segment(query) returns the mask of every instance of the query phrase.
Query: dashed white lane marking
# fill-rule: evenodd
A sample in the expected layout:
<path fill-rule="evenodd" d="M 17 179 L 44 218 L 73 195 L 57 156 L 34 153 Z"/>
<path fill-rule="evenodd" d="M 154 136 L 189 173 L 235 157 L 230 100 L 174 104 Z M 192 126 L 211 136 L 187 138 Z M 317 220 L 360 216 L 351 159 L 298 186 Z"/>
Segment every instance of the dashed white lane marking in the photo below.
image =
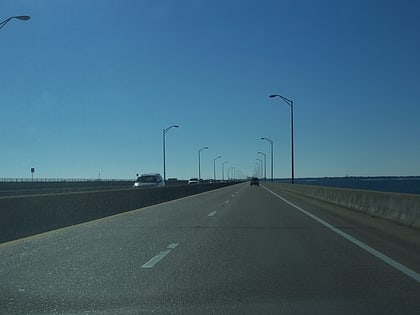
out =
<path fill-rule="evenodd" d="M 166 250 L 166 251 L 161 252 L 157 255 L 155 256 L 147 262 L 140 267 L 144 268 L 152 268 L 161 260 L 167 255 L 170 253 L 170 250 Z"/>
<path fill-rule="evenodd" d="M 216 211 L 214 211 L 208 214 L 209 218 L 210 217 L 215 215 L 216 213 Z"/>
<path fill-rule="evenodd" d="M 227 204 L 231 201 L 229 200 L 227 200 L 226 199 L 225 204 Z"/>
<path fill-rule="evenodd" d="M 161 260 L 167 255 L 171 252 L 171 250 L 178 246 L 180 244 L 178 243 L 173 243 L 167 246 L 168 250 L 163 251 L 161 252 L 157 255 L 152 258 L 140 267 L 145 268 L 152 268 Z"/>
<path fill-rule="evenodd" d="M 385 255 L 377 250 L 358 240 L 354 238 L 348 234 L 342 231 L 330 224 L 314 215 L 303 209 L 263 186 L 262 187 L 266 190 L 274 195 L 291 206 L 318 222 L 327 228 L 351 242 L 369 253 L 374 256 L 408 276 L 414 280 L 420 283 L 420 274 L 400 263 Z"/>
<path fill-rule="evenodd" d="M 233 196 L 232 194 L 232 198 L 235 198 L 235 193 Z"/>

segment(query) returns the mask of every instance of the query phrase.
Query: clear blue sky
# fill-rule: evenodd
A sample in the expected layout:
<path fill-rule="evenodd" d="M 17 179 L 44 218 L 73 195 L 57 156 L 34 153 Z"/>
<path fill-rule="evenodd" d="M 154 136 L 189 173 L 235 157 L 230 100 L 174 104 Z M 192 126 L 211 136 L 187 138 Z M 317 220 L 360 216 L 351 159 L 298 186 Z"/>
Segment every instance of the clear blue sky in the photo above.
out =
<path fill-rule="evenodd" d="M 269 94 L 280 94 L 295 101 L 295 177 L 397 175 L 420 175 L 420 1 L 357 1 L 179 0 L 77 0 L 67 1 L 45 0 L 2 0 L 0 6 L 0 20 L 17 15 L 31 15 L 30 21 L 11 20 L 0 32 L 0 56 L 1 68 L 0 89 L 0 177 L 30 177 L 30 167 L 36 167 L 35 177 L 97 178 L 133 178 L 136 173 L 162 172 L 162 129 L 177 123 L 181 126 L 167 133 L 167 177 L 198 177 L 198 148 L 209 146 L 202 154 L 202 178 L 213 177 L 213 158 L 222 155 L 216 164 L 219 178 L 221 162 L 229 161 L 225 168 L 235 167 L 245 175 L 252 175 L 258 151 L 270 153 L 269 143 L 259 139 L 264 136 L 274 140 L 274 177 L 290 177 L 290 108 L 279 99 L 268 99 Z"/>

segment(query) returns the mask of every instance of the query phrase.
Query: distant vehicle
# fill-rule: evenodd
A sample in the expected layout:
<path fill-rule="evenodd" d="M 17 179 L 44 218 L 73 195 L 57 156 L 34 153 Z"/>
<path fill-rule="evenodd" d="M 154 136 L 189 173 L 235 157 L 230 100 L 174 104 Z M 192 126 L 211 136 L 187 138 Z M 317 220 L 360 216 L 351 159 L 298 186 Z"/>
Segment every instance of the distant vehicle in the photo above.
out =
<path fill-rule="evenodd" d="M 198 178 L 191 178 L 190 180 L 189 178 L 188 184 L 198 184 L 199 182 Z"/>
<path fill-rule="evenodd" d="M 166 185 L 161 175 L 157 173 L 153 173 L 151 174 L 143 174 L 137 178 L 133 185 L 133 188 L 158 187 L 162 187 Z"/>
<path fill-rule="evenodd" d="M 257 177 L 253 177 L 251 180 L 250 184 L 251 186 L 255 185 L 259 186 L 259 179 Z"/>

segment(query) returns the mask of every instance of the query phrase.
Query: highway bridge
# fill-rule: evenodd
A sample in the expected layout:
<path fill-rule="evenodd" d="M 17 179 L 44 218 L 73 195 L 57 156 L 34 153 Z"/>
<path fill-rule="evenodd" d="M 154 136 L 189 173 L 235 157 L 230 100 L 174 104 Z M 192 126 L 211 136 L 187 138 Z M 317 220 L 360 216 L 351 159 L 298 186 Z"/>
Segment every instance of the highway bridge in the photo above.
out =
<path fill-rule="evenodd" d="M 420 308 L 420 231 L 416 229 L 284 190 L 277 184 L 263 183 L 258 187 L 245 182 L 79 224 L 0 244 L 0 310 L 6 314 L 172 314 L 419 314 Z"/>

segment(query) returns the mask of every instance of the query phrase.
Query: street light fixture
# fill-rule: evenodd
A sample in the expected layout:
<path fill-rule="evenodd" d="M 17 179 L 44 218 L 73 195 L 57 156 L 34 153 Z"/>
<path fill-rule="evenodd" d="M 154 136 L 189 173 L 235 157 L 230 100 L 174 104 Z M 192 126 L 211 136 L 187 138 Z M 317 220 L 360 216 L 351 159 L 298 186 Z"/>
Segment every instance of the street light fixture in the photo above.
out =
<path fill-rule="evenodd" d="M 259 154 L 260 154 L 264 156 L 264 181 L 266 181 L 266 154 L 260 151 L 256 153 Z"/>
<path fill-rule="evenodd" d="M 225 162 L 223 162 L 222 165 L 222 180 L 224 180 L 224 165 L 230 162 L 227 161 Z"/>
<path fill-rule="evenodd" d="M 201 181 L 201 151 L 202 151 L 206 149 L 208 149 L 208 147 L 206 146 L 198 150 L 198 171 L 199 169 L 198 176 L 198 180 L 200 184 Z"/>
<path fill-rule="evenodd" d="M 265 137 L 262 137 L 261 140 L 265 140 L 269 142 L 271 145 L 271 182 L 273 182 L 273 141 Z"/>
<path fill-rule="evenodd" d="M 294 133 L 293 120 L 294 122 L 293 115 L 293 101 L 286 98 L 280 95 L 275 94 L 268 96 L 271 98 L 279 97 L 280 98 L 288 105 L 290 106 L 291 112 L 291 161 L 291 165 L 292 171 L 291 169 L 292 175 L 292 184 L 294 184 Z"/>
<path fill-rule="evenodd" d="M 23 20 L 21 21 L 26 21 L 30 19 L 30 16 L 12 16 L 14 17 L 9 17 L 9 18 L 1 22 L 0 23 L 0 29 L 4 27 L 10 20 L 14 19 Z"/>
<path fill-rule="evenodd" d="M 166 182 L 166 133 L 172 128 L 177 128 L 180 126 L 176 125 L 172 125 L 165 129 L 163 129 L 163 159 L 164 177 L 164 182 Z"/>
<path fill-rule="evenodd" d="M 213 159 L 214 169 L 214 180 L 216 180 L 216 172 L 215 163 L 217 159 L 221 158 L 221 156 L 217 156 L 217 157 Z"/>

